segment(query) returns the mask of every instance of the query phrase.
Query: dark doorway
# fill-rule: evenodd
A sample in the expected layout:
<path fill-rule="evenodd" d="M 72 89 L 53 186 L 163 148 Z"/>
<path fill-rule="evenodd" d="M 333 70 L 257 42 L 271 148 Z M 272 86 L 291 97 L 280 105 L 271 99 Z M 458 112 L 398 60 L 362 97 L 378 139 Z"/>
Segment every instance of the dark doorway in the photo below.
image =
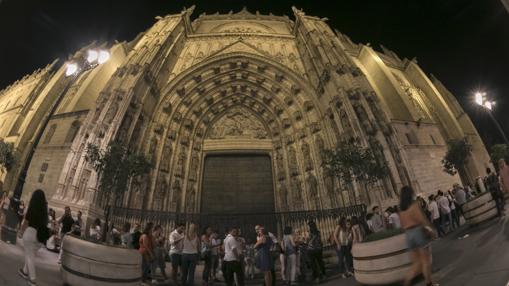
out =
<path fill-rule="evenodd" d="M 273 178 L 270 158 L 268 155 L 252 154 L 223 154 L 219 155 L 209 155 L 205 159 L 201 205 L 202 218 L 203 222 L 223 233 L 226 228 L 234 225 L 240 227 L 245 238 L 252 238 L 254 234 L 254 226 L 259 223 L 264 224 L 271 231 L 275 232 L 276 224 L 274 214 L 275 209 L 274 204 Z"/>

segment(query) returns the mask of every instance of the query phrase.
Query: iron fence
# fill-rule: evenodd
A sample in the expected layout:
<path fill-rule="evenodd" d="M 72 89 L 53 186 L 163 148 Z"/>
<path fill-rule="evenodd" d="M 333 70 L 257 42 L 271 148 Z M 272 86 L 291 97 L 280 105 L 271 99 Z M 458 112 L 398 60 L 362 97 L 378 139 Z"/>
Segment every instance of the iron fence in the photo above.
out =
<path fill-rule="evenodd" d="M 196 213 L 182 213 L 115 207 L 112 211 L 112 221 L 117 227 L 121 227 L 124 223 L 128 222 L 132 225 L 139 222 L 142 226 L 151 221 L 156 225 L 161 225 L 167 238 L 178 222 L 189 223 L 194 223 L 203 228 L 210 226 L 220 234 L 224 234 L 229 226 L 236 226 L 240 228 L 244 237 L 249 240 L 255 238 L 254 228 L 256 224 L 264 225 L 268 230 L 281 237 L 285 226 L 291 226 L 294 231 L 300 231 L 305 235 L 308 230 L 307 223 L 311 220 L 315 221 L 322 234 L 322 238 L 325 246 L 330 246 L 328 239 L 333 232 L 337 224 L 339 217 L 350 217 L 354 216 L 363 217 L 366 213 L 366 205 L 356 205 L 346 207 L 331 209 L 285 212 L 263 213 L 240 213 L 218 214 Z"/>

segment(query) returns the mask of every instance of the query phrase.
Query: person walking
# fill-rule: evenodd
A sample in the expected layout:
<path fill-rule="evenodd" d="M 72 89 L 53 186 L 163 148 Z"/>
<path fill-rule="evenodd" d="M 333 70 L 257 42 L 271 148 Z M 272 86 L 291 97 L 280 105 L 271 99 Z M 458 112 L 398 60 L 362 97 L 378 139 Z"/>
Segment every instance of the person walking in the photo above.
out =
<path fill-rule="evenodd" d="M 288 285 L 295 285 L 297 281 L 297 251 L 295 239 L 293 233 L 292 227 L 286 226 L 284 230 L 284 234 L 282 242 L 285 260 L 285 273 L 284 277 L 288 280 Z"/>
<path fill-rule="evenodd" d="M 193 286 L 194 284 L 195 269 L 199 259 L 199 255 L 201 247 L 200 240 L 197 231 L 197 227 L 193 222 L 189 226 L 187 231 L 183 240 L 182 257 L 182 276 L 181 278 L 182 282 L 182 286 Z"/>
<path fill-rule="evenodd" d="M 237 280 L 238 286 L 244 286 L 244 274 L 242 270 L 240 258 L 242 250 L 241 243 L 237 240 L 238 232 L 238 227 L 230 227 L 229 232 L 224 241 L 224 251 L 225 253 L 223 261 L 224 261 L 223 273 L 227 286 L 233 286 L 235 281 L 234 280 L 234 275 L 237 275 Z"/>
<path fill-rule="evenodd" d="M 260 229 L 259 238 L 255 245 L 255 249 L 257 249 L 257 253 L 258 257 L 256 263 L 258 268 L 264 275 L 264 286 L 273 286 L 272 271 L 274 262 L 271 255 L 271 249 L 273 242 L 269 235 L 268 231 L 263 228 Z"/>
<path fill-rule="evenodd" d="M 176 227 L 169 237 L 170 251 L 169 251 L 172 268 L 171 276 L 174 284 L 178 286 L 178 271 L 182 266 L 182 261 L 183 241 L 185 236 L 184 232 L 185 228 L 185 223 L 177 223 Z"/>
<path fill-rule="evenodd" d="M 154 259 L 152 265 L 151 271 L 152 279 L 152 283 L 157 283 L 155 276 L 155 274 L 158 267 L 165 282 L 168 282 L 168 278 L 165 270 L 166 266 L 165 259 L 165 249 L 164 245 L 165 241 L 165 238 L 162 233 L 162 228 L 160 225 L 156 225 L 153 230 L 152 234 L 154 245 Z"/>
<path fill-rule="evenodd" d="M 142 256 L 142 282 L 150 281 L 151 277 L 151 269 L 154 258 L 155 258 L 154 253 L 154 244 L 152 234 L 153 226 L 153 222 L 148 222 L 146 225 L 140 238 L 140 246 L 139 251 Z"/>
<path fill-rule="evenodd" d="M 497 212 L 499 217 L 501 217 L 505 215 L 503 207 L 503 197 L 504 195 L 501 190 L 500 183 L 499 179 L 496 173 L 494 172 L 489 168 L 486 169 L 487 175 L 484 181 L 487 188 L 496 204 Z"/>
<path fill-rule="evenodd" d="M 204 262 L 204 267 L 202 275 L 203 283 L 205 285 L 209 285 L 210 276 L 212 268 L 212 250 L 213 246 L 212 241 L 212 234 L 213 232 L 211 227 L 205 227 L 205 228 L 201 237 L 201 257 Z"/>
<path fill-rule="evenodd" d="M 432 222 L 437 232 L 439 237 L 441 237 L 445 236 L 445 232 L 442 228 L 440 220 L 440 214 L 439 210 L 438 205 L 435 199 L 435 198 L 434 194 L 430 195 L 428 199 L 429 199 L 428 209 L 430 213 L 430 216 L 432 220 Z"/>
<path fill-rule="evenodd" d="M 334 232 L 334 242 L 335 240 L 336 253 L 338 257 L 339 271 L 342 278 L 346 278 L 352 275 L 350 271 L 351 267 L 350 262 L 349 255 L 351 255 L 349 245 L 349 241 L 351 238 L 351 234 L 347 227 L 345 218 L 341 217 L 337 226 Z"/>
<path fill-rule="evenodd" d="M 312 272 L 313 281 L 316 283 L 320 283 L 323 279 L 325 275 L 325 266 L 323 260 L 323 247 L 321 238 L 321 234 L 317 227 L 316 223 L 313 221 L 308 221 L 309 233 L 309 237 L 307 245 L 307 250 L 311 266 Z"/>
<path fill-rule="evenodd" d="M 431 265 L 431 254 L 429 249 L 430 239 L 435 236 L 430 223 L 426 218 L 417 202 L 414 199 L 414 191 L 408 186 L 404 186 L 400 192 L 400 216 L 402 228 L 405 230 L 407 246 L 411 251 L 412 263 L 412 267 L 405 277 L 404 284 L 406 286 L 411 285 L 413 278 L 422 272 L 425 280 L 426 286 L 438 286 L 438 284 L 432 282 Z"/>
<path fill-rule="evenodd" d="M 47 227 L 48 221 L 48 211 L 46 198 L 44 192 L 39 189 L 34 191 L 29 202 L 28 208 L 20 227 L 18 234 L 18 237 L 23 240 L 24 250 L 24 256 L 25 262 L 23 267 L 18 270 L 19 275 L 27 281 L 29 286 L 37 285 L 36 281 L 35 252 L 39 250 L 46 242 L 50 235 Z"/>
<path fill-rule="evenodd" d="M 244 259 L 245 267 L 244 276 L 247 277 L 252 280 L 254 279 L 255 269 L 255 252 L 254 243 L 252 243 L 252 240 L 248 239 L 247 243 L 246 243 Z"/>

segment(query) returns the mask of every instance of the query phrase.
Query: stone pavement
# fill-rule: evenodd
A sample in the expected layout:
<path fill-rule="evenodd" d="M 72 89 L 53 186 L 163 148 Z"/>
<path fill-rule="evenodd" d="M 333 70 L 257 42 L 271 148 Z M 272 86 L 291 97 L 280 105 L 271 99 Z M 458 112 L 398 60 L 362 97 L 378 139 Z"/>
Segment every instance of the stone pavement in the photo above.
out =
<path fill-rule="evenodd" d="M 495 219 L 482 225 L 474 227 L 464 226 L 440 240 L 434 242 L 432 246 L 433 252 L 433 266 L 434 272 L 433 276 L 441 285 L 454 286 L 507 286 L 509 279 L 509 217 L 501 219 Z M 17 275 L 17 269 L 23 265 L 23 251 L 20 241 L 17 246 L 10 245 L 0 241 L 0 285 L 16 286 L 21 285 L 26 285 L 25 281 Z M 41 286 L 52 285 L 62 285 L 57 261 L 57 254 L 41 249 L 36 257 L 38 281 Z M 358 285 L 353 278 L 341 279 L 331 275 L 321 286 L 351 286 Z M 201 285 L 200 271 L 202 267 L 198 267 L 196 277 L 196 285 Z M 415 285 L 424 285 L 422 280 Z"/>

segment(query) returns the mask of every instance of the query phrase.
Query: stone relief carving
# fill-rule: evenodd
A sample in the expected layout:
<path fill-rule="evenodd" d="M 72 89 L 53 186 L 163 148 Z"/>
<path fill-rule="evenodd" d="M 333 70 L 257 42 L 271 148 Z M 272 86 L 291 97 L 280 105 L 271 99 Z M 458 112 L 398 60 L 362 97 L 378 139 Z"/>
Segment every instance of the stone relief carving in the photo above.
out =
<path fill-rule="evenodd" d="M 264 139 L 268 138 L 268 132 L 259 120 L 252 114 L 248 111 L 240 108 L 234 108 L 226 114 L 212 126 L 207 135 L 207 139 L 219 139 L 241 137 L 245 137 L 259 139 Z"/>

